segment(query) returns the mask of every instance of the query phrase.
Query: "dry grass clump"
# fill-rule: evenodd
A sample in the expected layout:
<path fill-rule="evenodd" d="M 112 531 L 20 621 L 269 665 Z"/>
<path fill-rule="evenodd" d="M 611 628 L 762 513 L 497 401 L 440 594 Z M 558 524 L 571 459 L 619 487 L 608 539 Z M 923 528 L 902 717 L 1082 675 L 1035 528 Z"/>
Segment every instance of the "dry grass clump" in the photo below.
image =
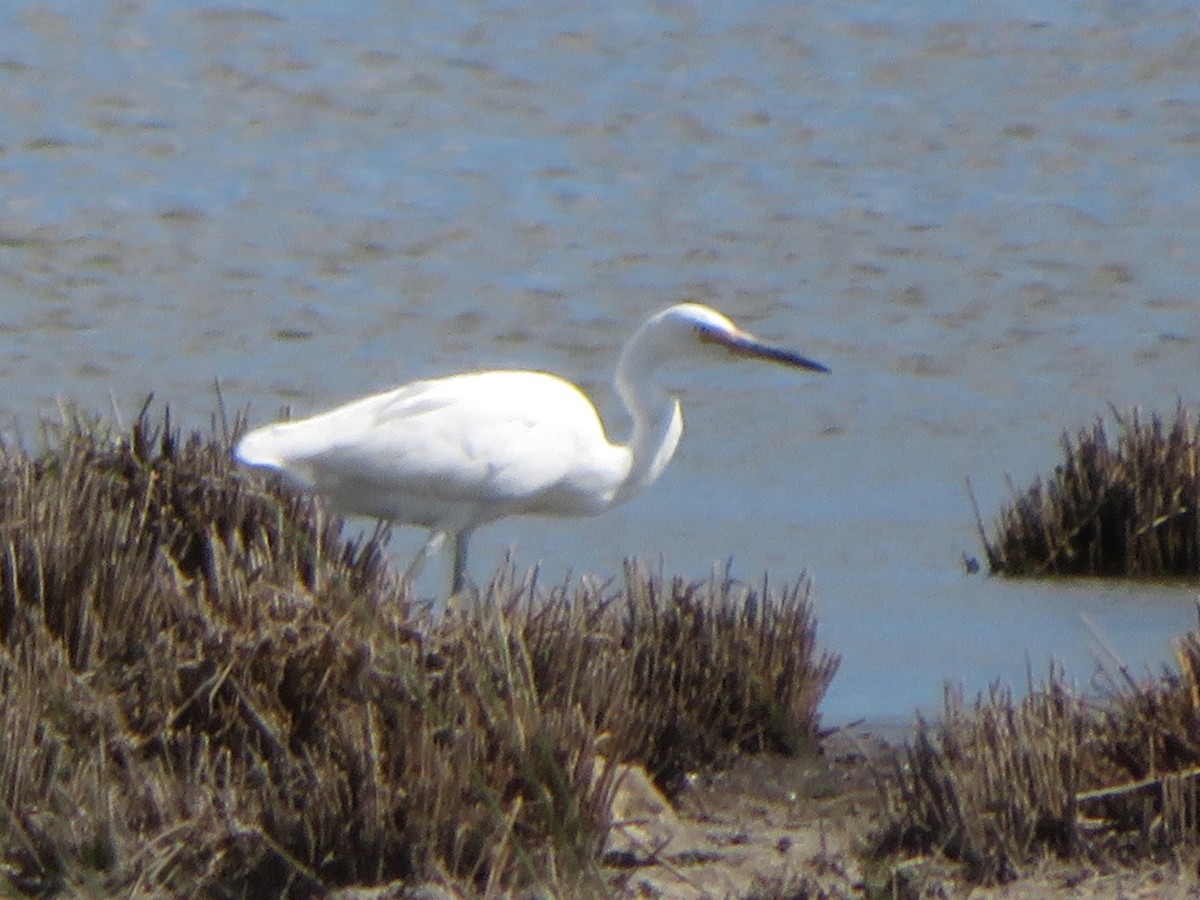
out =
<path fill-rule="evenodd" d="M 110 433 L 102 425 L 69 423 L 52 436 L 48 452 L 34 459 L 17 448 L 0 448 L 0 754 L 0 869 L 12 889 L 28 894 L 127 893 L 136 895 L 319 896 L 333 886 L 433 879 L 493 891 L 533 882 L 586 892 L 607 827 L 616 760 L 646 762 L 665 782 L 691 766 L 722 761 L 733 749 L 786 748 L 815 733 L 817 709 L 837 662 L 816 652 L 806 588 L 757 593 L 726 581 L 669 584 L 631 568 L 620 586 L 543 591 L 504 567 L 472 610 L 432 624 L 385 561 L 385 533 L 349 545 L 316 503 L 270 481 L 234 469 L 227 438 L 182 437 L 143 413 L 127 433 Z"/>
<path fill-rule="evenodd" d="M 1200 841 L 1200 632 L 1193 632 L 1176 643 L 1180 671 L 1140 686 L 1124 676 L 1112 681 L 1113 694 L 1105 701 L 1085 700 L 1074 694 L 1057 671 L 1018 703 L 1006 689 L 994 688 L 968 709 L 955 691 L 947 691 L 944 719 L 936 725 L 920 719 L 915 737 L 899 756 L 887 799 L 884 825 L 874 837 L 875 856 L 939 853 L 964 864 L 968 879 L 983 883 L 1006 882 L 1047 854 L 1066 859 L 1135 859 Z"/>
<path fill-rule="evenodd" d="M 1074 836 L 1074 797 L 1078 787 L 1083 724 L 1075 715 L 1074 700 L 1056 677 L 1046 687 L 1017 704 L 1007 690 L 995 688 L 968 713 L 959 694 L 948 690 L 944 718 L 938 725 L 919 719 L 916 736 L 899 758 L 893 792 L 889 798 L 888 825 L 878 837 L 877 853 L 899 850 L 922 853 L 938 851 L 965 864 L 969 879 L 986 883 L 1015 877 L 1017 864 L 1033 859 L 1036 852 L 1046 849 L 1070 853 Z"/>
<path fill-rule="evenodd" d="M 992 540 L 979 526 L 991 571 L 1014 575 L 1092 575 L 1127 577 L 1200 576 L 1200 440 L 1195 419 L 1180 404 L 1172 422 L 1153 415 L 1148 423 L 1141 420 L 1136 410 L 1124 417 L 1114 412 L 1119 431 L 1115 445 L 1110 444 L 1102 420 L 1073 436 L 1063 435 L 1064 459 L 1048 482 L 1037 481 L 1000 513 Z"/>
<path fill-rule="evenodd" d="M 651 576 L 636 566 L 627 566 L 623 585 L 615 591 L 587 585 L 573 596 L 563 587 L 525 609 L 520 621 L 538 682 L 552 693 L 577 690 L 577 683 L 586 679 L 603 686 L 593 696 L 622 696 L 621 704 L 604 715 L 592 708 L 588 716 L 628 757 L 642 763 L 669 793 L 689 771 L 726 764 L 737 751 L 795 753 L 816 737 L 818 706 L 838 667 L 838 657 L 818 652 L 808 584 L 802 580 L 774 595 L 765 584 L 756 592 L 726 576 L 697 584 Z"/>

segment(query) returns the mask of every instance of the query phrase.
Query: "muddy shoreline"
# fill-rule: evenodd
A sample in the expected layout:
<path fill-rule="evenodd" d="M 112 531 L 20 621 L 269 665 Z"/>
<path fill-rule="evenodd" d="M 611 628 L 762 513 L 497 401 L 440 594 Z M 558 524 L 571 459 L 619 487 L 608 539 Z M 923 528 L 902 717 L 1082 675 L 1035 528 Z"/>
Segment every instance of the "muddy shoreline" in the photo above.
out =
<path fill-rule="evenodd" d="M 676 799 L 673 809 L 645 831 L 671 837 L 656 853 L 626 856 L 626 866 L 606 870 L 616 896 L 687 898 L 746 897 L 767 898 L 989 898 L 1019 900 L 1048 897 L 1095 898 L 1176 898 L 1200 896 L 1195 851 L 1133 861 L 1064 861 L 1048 855 L 1024 867 L 1013 881 L 983 886 L 969 880 L 963 864 L 935 855 L 871 863 L 860 852 L 879 825 L 882 801 L 880 782 L 893 776 L 895 754 L 908 736 L 891 726 L 877 729 L 861 724 L 841 729 L 825 738 L 818 750 L 794 759 L 767 755 L 741 758 L 725 773 L 694 780 Z"/>

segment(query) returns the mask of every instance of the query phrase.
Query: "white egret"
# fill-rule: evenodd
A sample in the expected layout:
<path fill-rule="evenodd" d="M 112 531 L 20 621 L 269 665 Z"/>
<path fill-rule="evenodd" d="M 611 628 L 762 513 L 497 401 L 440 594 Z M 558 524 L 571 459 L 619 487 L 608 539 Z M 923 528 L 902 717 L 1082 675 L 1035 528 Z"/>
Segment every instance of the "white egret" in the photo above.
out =
<path fill-rule="evenodd" d="M 665 363 L 723 355 L 761 359 L 821 372 L 829 369 L 799 354 L 762 342 L 713 309 L 693 302 L 672 306 L 646 319 L 623 348 L 615 372 L 615 387 L 633 422 L 629 443 L 612 443 L 594 405 L 576 385 L 549 373 L 530 371 L 479 371 L 414 382 L 346 404 L 310 418 L 276 423 L 250 431 L 237 444 L 234 455 L 243 463 L 277 470 L 300 487 L 326 495 L 339 512 L 428 527 L 430 536 L 407 572 L 412 578 L 448 538 L 454 542 L 452 594 L 463 589 L 469 537 L 476 527 L 510 515 L 586 516 L 601 513 L 655 482 L 673 455 L 683 430 L 680 402 L 656 383 L 654 375 Z"/>

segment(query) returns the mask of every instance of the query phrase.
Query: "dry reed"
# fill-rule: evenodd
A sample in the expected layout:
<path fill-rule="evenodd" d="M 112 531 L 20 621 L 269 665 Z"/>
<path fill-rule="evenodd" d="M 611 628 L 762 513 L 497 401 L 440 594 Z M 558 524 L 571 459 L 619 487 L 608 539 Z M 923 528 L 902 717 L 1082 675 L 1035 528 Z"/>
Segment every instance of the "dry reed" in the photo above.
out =
<path fill-rule="evenodd" d="M 12 889 L 27 894 L 122 893 L 317 897 L 333 886 L 436 879 L 490 891 L 547 882 L 565 891 L 596 890 L 594 860 L 606 832 L 615 761 L 645 762 L 667 784 L 692 767 L 719 763 L 738 750 L 787 749 L 815 736 L 818 704 L 836 668 L 836 658 L 818 653 L 805 582 L 778 593 L 748 590 L 726 579 L 698 585 L 664 581 L 631 567 L 618 587 L 560 586 L 548 593 L 503 567 L 473 609 L 430 623 L 385 560 L 385 531 L 351 544 L 314 501 L 232 466 L 228 428 L 184 438 L 144 412 L 126 433 L 76 421 L 59 427 L 36 458 L 14 447 L 0 449 L 0 701 L 0 869 Z"/>
<path fill-rule="evenodd" d="M 995 687 L 968 709 L 957 692 L 948 689 L 942 720 L 935 724 L 919 719 L 915 737 L 897 757 L 894 778 L 888 781 L 884 822 L 875 837 L 873 851 L 878 856 L 939 853 L 963 863 L 969 879 L 983 884 L 1010 880 L 1048 854 L 1066 859 L 1113 859 L 1130 861 L 1200 843 L 1200 632 L 1191 632 L 1176 643 L 1177 670 L 1140 684 L 1121 674 L 1111 677 L 1109 696 L 1100 700 L 1076 696 L 1057 670 L 1017 702 L 1006 689 Z"/>
<path fill-rule="evenodd" d="M 1110 443 L 1103 421 L 1062 440 L 1064 459 L 1048 481 L 1037 480 L 1024 494 L 1015 492 L 1012 502 L 1001 511 L 990 540 L 980 523 L 980 532 L 991 571 L 1012 575 L 1090 575 L 1128 577 L 1200 576 L 1200 443 L 1195 418 L 1180 404 L 1172 422 L 1153 414 L 1149 422 L 1143 421 L 1136 410 L 1124 416 L 1113 411 L 1119 431 L 1115 444 Z"/>

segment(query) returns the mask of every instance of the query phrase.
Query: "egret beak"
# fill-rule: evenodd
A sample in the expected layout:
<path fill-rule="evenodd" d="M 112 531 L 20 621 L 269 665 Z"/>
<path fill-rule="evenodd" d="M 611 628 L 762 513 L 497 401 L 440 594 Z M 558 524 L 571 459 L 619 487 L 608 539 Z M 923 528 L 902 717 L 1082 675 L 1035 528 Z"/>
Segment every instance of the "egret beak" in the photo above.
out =
<path fill-rule="evenodd" d="M 735 356 L 768 360 L 793 367 L 829 374 L 830 369 L 822 364 L 793 351 L 765 343 L 747 332 L 738 331 L 730 334 L 717 333 L 711 334 L 711 339 L 719 343 Z"/>

